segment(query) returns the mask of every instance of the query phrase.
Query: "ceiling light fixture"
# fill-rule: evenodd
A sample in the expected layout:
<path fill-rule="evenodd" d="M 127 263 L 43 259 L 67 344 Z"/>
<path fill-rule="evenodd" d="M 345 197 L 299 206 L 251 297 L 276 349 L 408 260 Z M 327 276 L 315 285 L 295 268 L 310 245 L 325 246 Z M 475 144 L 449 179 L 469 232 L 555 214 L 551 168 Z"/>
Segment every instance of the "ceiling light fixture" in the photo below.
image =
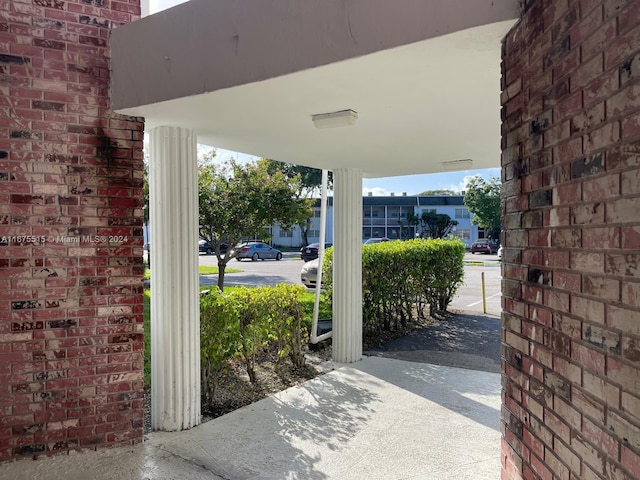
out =
<path fill-rule="evenodd" d="M 473 165 L 473 159 L 460 159 L 458 160 L 448 161 L 442 162 L 443 169 L 446 171 L 451 171 L 466 170 L 470 169 Z"/>
<path fill-rule="evenodd" d="M 312 115 L 312 120 L 316 128 L 334 128 L 354 125 L 358 117 L 358 113 L 350 109 L 328 113 Z"/>

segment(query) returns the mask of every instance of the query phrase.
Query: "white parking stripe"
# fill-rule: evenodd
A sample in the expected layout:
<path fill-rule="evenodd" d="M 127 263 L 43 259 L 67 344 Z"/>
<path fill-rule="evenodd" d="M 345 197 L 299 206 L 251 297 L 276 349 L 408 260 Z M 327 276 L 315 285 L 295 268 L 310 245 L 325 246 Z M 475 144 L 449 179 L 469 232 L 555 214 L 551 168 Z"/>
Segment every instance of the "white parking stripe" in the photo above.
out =
<path fill-rule="evenodd" d="M 468 304 L 467 307 L 471 307 L 482 303 L 482 300 L 480 300 L 480 301 L 472 303 L 473 304 Z M 487 301 L 488 300 L 497 296 L 500 296 L 501 294 L 501 292 L 492 295 L 488 297 L 487 296 Z"/>

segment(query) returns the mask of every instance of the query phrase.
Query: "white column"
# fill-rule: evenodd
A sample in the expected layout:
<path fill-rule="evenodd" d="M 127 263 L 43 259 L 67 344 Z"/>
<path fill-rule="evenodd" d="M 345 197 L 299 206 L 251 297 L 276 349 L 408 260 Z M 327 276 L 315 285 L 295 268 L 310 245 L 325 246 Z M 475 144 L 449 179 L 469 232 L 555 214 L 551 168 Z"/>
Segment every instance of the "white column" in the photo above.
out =
<path fill-rule="evenodd" d="M 334 200 L 334 222 L 333 241 L 334 245 L 333 264 L 333 318 L 332 322 L 333 338 L 333 361 L 343 363 L 358 362 L 362 356 L 362 171 L 354 169 L 333 169 Z"/>
<path fill-rule="evenodd" d="M 200 327 L 199 304 L 198 241 L 198 196 L 196 135 L 192 131 L 177 127 L 162 126 L 151 130 L 149 177 L 150 213 L 151 302 L 151 364 L 152 426 L 154 430 L 173 431 L 187 429 L 199 424 L 201 420 L 200 399 Z"/>

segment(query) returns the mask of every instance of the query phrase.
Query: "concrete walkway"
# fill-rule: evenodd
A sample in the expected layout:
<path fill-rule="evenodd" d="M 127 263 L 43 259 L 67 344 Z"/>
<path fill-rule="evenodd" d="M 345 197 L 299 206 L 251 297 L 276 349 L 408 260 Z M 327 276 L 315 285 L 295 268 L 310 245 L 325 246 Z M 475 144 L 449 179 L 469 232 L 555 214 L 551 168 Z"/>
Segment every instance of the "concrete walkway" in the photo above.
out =
<path fill-rule="evenodd" d="M 142 446 L 88 452 L 61 457 L 26 460 L 0 466 L 0 478 L 16 480 L 62 479 L 67 480 L 219 479 L 234 480 L 254 479 L 347 480 L 454 479 L 493 480 L 500 477 L 500 375 L 496 373 L 419 362 L 414 352 L 412 361 L 370 356 L 355 364 L 334 366 L 335 370 L 295 387 L 187 431 L 173 433 L 155 432 L 148 435 Z"/>

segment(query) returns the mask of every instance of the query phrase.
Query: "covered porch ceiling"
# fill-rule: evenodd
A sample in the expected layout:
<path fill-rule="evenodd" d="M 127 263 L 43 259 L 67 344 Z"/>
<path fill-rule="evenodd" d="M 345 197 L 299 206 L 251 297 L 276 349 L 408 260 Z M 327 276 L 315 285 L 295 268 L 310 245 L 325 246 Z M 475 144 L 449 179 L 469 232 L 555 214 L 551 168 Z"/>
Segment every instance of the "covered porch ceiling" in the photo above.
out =
<path fill-rule="evenodd" d="M 325 169 L 358 168 L 369 178 L 496 167 L 500 164 L 500 73 L 501 41 L 519 14 L 518 0 L 394 0 L 326 0 L 321 2 L 308 0 L 194 0 L 112 31 L 112 109 L 123 114 L 145 117 L 147 130 L 164 124 L 195 129 L 200 143 L 258 156 Z M 358 119 L 352 127 L 317 129 L 311 115 L 347 109 L 357 111 Z M 473 162 L 447 163 L 469 159 Z"/>

